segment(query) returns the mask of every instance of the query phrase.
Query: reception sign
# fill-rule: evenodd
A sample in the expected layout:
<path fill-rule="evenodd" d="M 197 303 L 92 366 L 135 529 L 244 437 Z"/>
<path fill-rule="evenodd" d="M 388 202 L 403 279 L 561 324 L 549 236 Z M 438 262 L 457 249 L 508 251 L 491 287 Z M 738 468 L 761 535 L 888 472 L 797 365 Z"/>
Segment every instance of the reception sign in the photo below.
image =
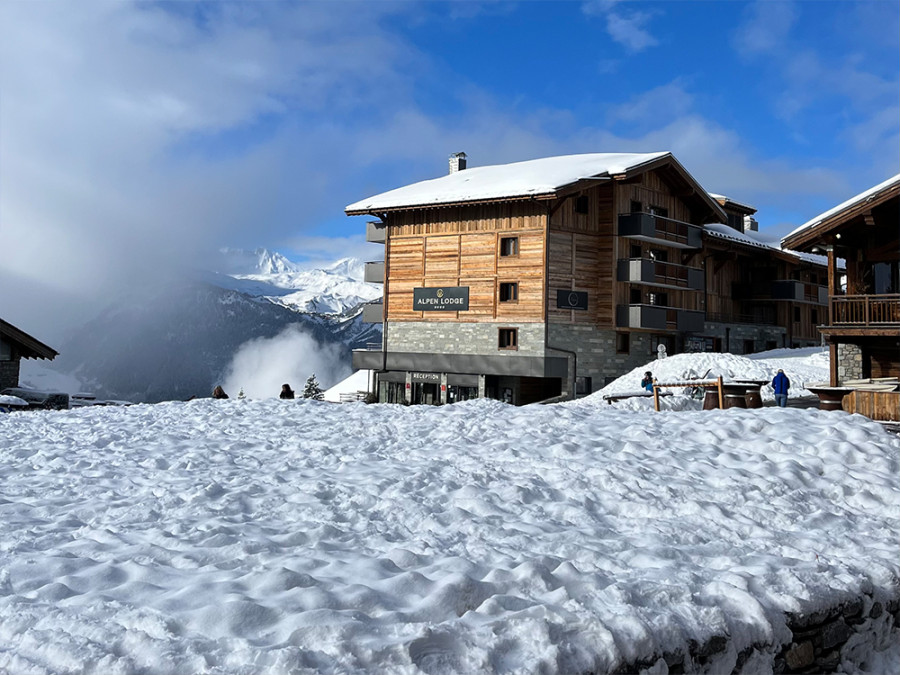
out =
<path fill-rule="evenodd" d="M 426 287 L 414 289 L 413 311 L 467 311 L 469 300 L 469 287 Z"/>

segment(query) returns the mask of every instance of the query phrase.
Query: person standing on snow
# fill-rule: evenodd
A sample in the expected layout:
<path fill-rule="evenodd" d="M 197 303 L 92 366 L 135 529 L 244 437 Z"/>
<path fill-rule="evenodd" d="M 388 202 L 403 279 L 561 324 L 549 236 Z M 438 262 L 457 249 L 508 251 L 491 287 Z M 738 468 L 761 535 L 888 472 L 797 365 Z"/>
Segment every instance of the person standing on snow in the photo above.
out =
<path fill-rule="evenodd" d="M 646 371 L 644 377 L 641 382 L 641 386 L 642 388 L 652 392 L 653 388 L 654 380 L 651 371 Z"/>
<path fill-rule="evenodd" d="M 282 389 L 280 395 L 281 399 L 295 399 L 295 394 L 288 383 L 282 384 Z"/>
<path fill-rule="evenodd" d="M 783 370 L 779 369 L 773 380 L 772 384 L 775 396 L 776 404 L 780 407 L 787 407 L 788 392 L 790 385 L 789 378 L 785 375 Z"/>

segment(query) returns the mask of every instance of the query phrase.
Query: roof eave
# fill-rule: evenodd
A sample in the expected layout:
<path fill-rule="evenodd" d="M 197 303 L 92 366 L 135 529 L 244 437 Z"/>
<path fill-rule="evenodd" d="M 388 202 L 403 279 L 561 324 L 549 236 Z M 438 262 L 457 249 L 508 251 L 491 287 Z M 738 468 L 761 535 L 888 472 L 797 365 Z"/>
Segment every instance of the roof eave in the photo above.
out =
<path fill-rule="evenodd" d="M 362 215 L 375 215 L 383 213 L 430 209 L 446 208 L 521 201 L 534 201 L 556 199 L 559 195 L 560 190 L 546 193 L 512 196 L 499 198 L 466 200 L 461 200 L 449 202 L 439 202 L 387 207 L 372 207 L 360 209 L 345 209 L 345 214 L 349 216 Z"/>

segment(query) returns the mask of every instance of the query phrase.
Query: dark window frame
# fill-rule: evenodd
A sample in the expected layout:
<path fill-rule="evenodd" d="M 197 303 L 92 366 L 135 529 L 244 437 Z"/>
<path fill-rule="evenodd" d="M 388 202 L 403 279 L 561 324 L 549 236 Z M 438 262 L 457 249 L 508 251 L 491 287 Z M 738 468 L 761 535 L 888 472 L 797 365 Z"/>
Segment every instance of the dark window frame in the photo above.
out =
<path fill-rule="evenodd" d="M 508 327 L 498 328 L 498 349 L 506 351 L 518 351 L 518 328 Z"/>
<path fill-rule="evenodd" d="M 517 304 L 519 296 L 518 282 L 500 282 L 498 286 L 498 302 L 502 304 Z"/>
<path fill-rule="evenodd" d="M 513 236 L 511 237 L 501 237 L 499 241 L 499 257 L 519 257 L 519 236 Z"/>

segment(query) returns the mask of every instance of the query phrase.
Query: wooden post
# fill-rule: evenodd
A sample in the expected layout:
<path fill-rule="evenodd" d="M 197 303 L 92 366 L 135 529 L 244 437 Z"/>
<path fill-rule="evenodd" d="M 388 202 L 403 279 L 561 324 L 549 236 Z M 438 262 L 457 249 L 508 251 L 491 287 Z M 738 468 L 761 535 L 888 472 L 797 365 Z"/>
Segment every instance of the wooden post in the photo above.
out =
<path fill-rule="evenodd" d="M 654 408 L 657 412 L 660 410 L 659 405 L 659 386 L 656 384 L 653 385 Z"/>
<path fill-rule="evenodd" d="M 719 376 L 717 379 L 717 384 L 719 407 L 720 409 L 724 409 L 723 381 L 723 377 Z"/>

